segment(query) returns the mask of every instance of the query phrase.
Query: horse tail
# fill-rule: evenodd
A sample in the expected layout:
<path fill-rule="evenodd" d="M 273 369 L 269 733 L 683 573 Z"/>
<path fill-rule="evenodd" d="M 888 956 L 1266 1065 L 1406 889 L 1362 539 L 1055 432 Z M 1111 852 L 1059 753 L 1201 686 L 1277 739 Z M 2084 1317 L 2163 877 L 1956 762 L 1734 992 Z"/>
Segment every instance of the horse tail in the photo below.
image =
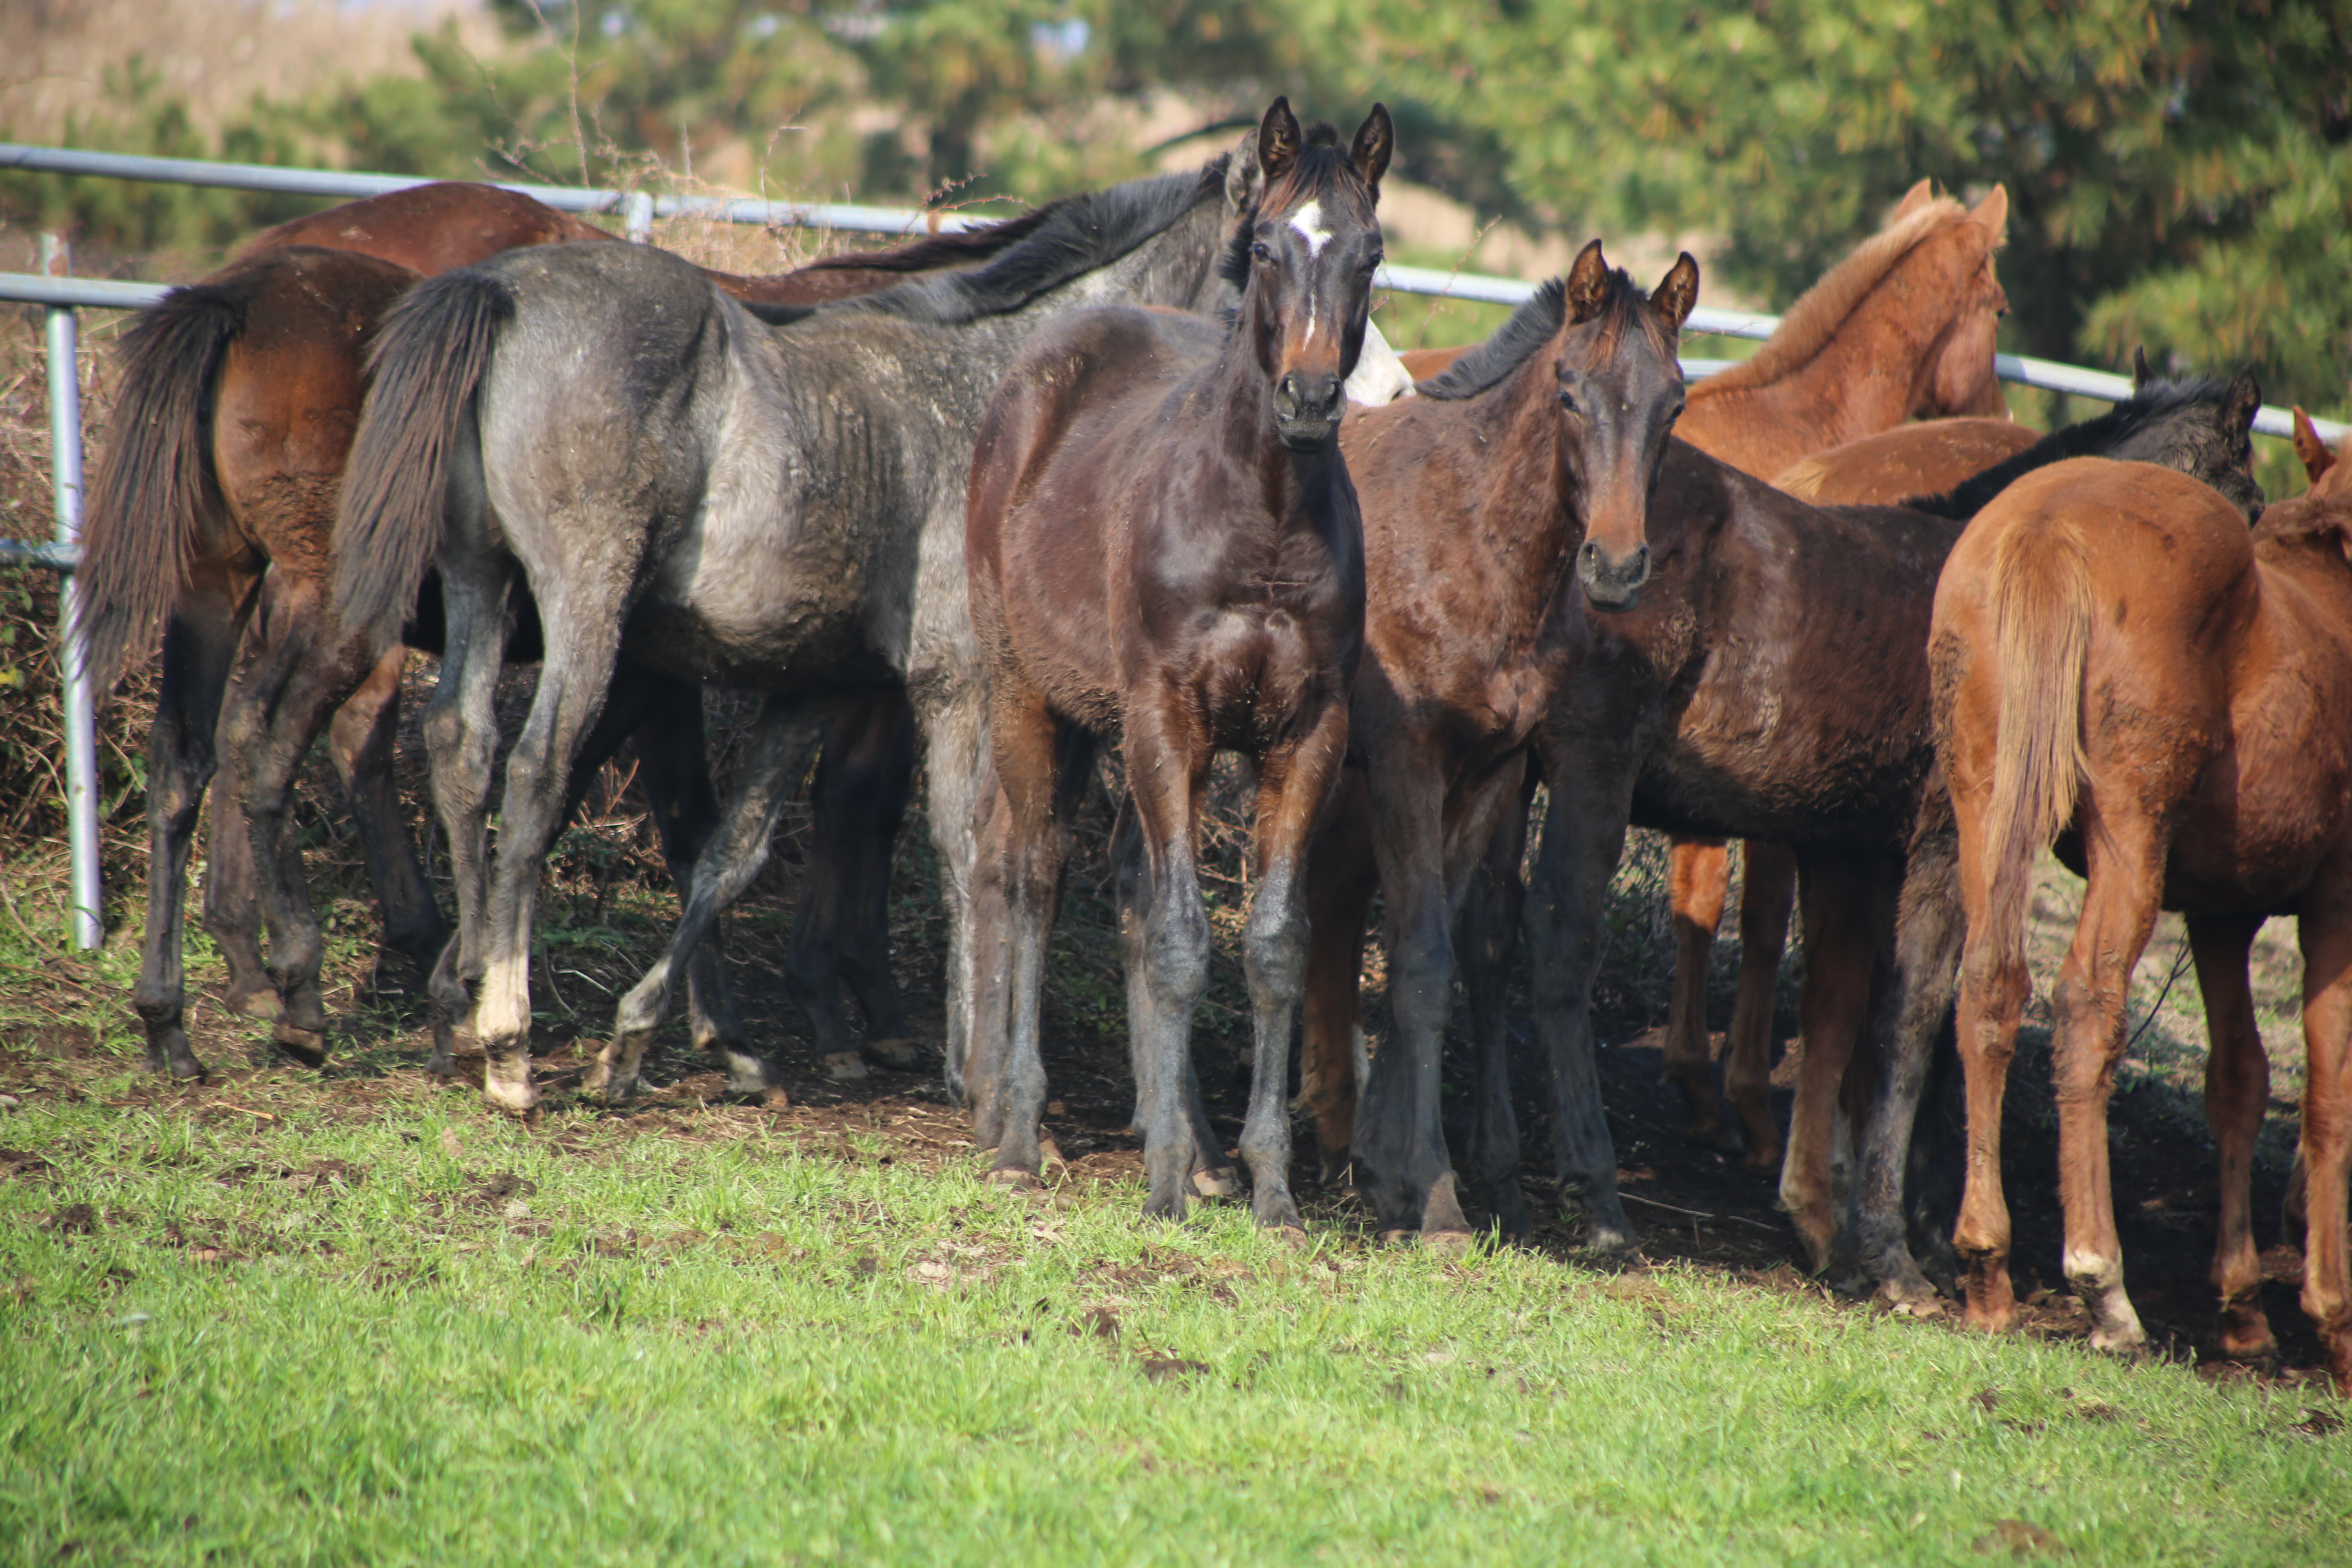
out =
<path fill-rule="evenodd" d="M 410 290 L 388 312 L 369 355 L 371 385 L 348 462 L 334 535 L 336 611 L 346 632 L 370 631 L 380 647 L 396 637 L 445 533 L 452 450 L 504 326 L 517 311 L 512 288 L 501 275 L 467 268 L 426 280 Z"/>
<path fill-rule="evenodd" d="M 2084 538 L 2073 524 L 2054 520 L 2038 526 L 2017 527 L 1998 541 L 1992 556 L 1992 623 L 2000 683 L 1998 731 L 1986 837 L 1987 873 L 1991 893 L 1990 936 L 1998 952 L 2021 951 L 2031 857 L 2052 843 L 2072 820 L 2090 768 L 2081 734 L 2081 704 L 2094 613 Z"/>
<path fill-rule="evenodd" d="M 222 363 L 246 322 L 248 292 L 231 286 L 199 284 L 172 289 L 160 303 L 142 312 L 122 338 L 121 376 L 112 415 L 115 430 L 89 490 L 73 630 L 86 640 L 89 670 L 100 690 L 111 686 L 130 648 L 149 643 L 191 574 L 207 507 L 219 494 L 210 458 L 211 405 Z"/>

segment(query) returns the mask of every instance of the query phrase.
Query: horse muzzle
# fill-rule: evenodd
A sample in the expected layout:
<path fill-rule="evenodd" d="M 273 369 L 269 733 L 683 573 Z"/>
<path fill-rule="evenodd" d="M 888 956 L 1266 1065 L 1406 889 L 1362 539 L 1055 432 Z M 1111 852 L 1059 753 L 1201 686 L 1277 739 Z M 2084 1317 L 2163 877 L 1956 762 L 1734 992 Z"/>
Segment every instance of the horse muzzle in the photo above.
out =
<path fill-rule="evenodd" d="M 1336 437 L 1344 406 L 1344 381 L 1334 372 L 1290 372 L 1278 378 L 1273 398 L 1276 432 L 1286 447 L 1307 452 L 1328 447 Z"/>
<path fill-rule="evenodd" d="M 1646 544 L 1639 545 L 1623 560 L 1612 560 L 1607 551 L 1596 542 L 1589 540 L 1579 550 L 1576 560 L 1576 574 L 1589 602 L 1597 609 L 1615 612 L 1633 609 L 1651 572 L 1651 552 Z"/>

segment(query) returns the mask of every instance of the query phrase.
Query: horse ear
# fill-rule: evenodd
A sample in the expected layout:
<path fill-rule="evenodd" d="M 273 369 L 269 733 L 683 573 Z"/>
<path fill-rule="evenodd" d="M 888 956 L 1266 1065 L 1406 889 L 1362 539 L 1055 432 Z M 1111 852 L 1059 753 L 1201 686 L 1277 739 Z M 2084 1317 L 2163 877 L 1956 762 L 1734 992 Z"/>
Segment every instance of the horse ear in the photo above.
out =
<path fill-rule="evenodd" d="M 1699 268 L 1694 258 L 1684 251 L 1650 299 L 1653 309 L 1670 317 L 1678 333 L 1695 307 L 1699 287 Z"/>
<path fill-rule="evenodd" d="M 2009 205 L 2005 185 L 1996 184 L 1970 214 L 1973 220 L 1989 232 L 1992 245 L 1997 248 L 2005 243 Z"/>
<path fill-rule="evenodd" d="M 2320 479 L 2337 460 L 2336 454 L 2329 451 L 2305 411 L 2298 405 L 2293 409 L 2293 445 L 2297 457 L 2305 469 L 2307 479 L 2315 485 Z"/>
<path fill-rule="evenodd" d="M 2261 407 L 2262 398 L 2260 384 L 2250 368 L 2241 371 L 2231 381 L 2225 391 L 2217 421 L 2221 429 L 2230 433 L 2249 433 Z"/>
<path fill-rule="evenodd" d="M 1383 103 L 1376 102 L 1354 139 L 1350 153 L 1351 162 L 1359 174 L 1371 190 L 1376 203 L 1380 183 L 1391 162 L 1394 137 L 1391 119 Z"/>
<path fill-rule="evenodd" d="M 2144 345 L 2136 345 L 2133 357 L 2132 382 L 2133 395 L 2137 396 L 2153 378 L 2146 358 Z"/>
<path fill-rule="evenodd" d="M 1283 178 L 1297 163 L 1303 142 L 1301 129 L 1285 96 L 1278 96 L 1270 105 L 1261 121 L 1257 134 L 1257 161 L 1265 184 L 1270 186 Z"/>
<path fill-rule="evenodd" d="M 1907 218 L 1933 201 L 1933 179 L 1922 178 L 1906 193 L 1895 209 L 1888 221 L 1888 227 Z"/>
<path fill-rule="evenodd" d="M 1264 185 L 1257 154 L 1258 131 L 1254 127 L 1242 137 L 1230 157 L 1225 175 L 1224 193 L 1230 209 L 1237 216 L 1250 211 Z"/>
<path fill-rule="evenodd" d="M 1572 265 L 1565 287 L 1565 297 L 1570 309 L 1570 324 L 1580 323 L 1598 316 L 1605 300 L 1609 269 L 1602 254 L 1601 242 L 1596 237 L 1580 252 Z"/>

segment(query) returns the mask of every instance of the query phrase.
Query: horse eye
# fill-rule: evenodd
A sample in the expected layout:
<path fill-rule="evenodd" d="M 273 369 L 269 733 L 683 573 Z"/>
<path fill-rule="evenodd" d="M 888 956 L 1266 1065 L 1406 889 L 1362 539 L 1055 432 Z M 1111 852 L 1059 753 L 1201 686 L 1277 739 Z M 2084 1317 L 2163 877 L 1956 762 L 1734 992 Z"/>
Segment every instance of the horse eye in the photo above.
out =
<path fill-rule="evenodd" d="M 1274 259 L 1272 249 L 1263 241 L 1253 242 L 1252 252 L 1255 258 L 1262 262 L 1268 262 Z"/>
<path fill-rule="evenodd" d="M 1559 402 L 1563 410 L 1574 413 L 1578 407 L 1573 395 L 1565 389 L 1559 394 Z"/>

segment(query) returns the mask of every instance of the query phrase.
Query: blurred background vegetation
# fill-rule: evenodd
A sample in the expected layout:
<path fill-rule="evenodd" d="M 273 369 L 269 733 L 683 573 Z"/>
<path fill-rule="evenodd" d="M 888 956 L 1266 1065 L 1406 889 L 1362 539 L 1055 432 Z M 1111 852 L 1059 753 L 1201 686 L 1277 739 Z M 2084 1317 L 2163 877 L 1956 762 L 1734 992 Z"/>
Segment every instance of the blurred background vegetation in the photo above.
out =
<path fill-rule="evenodd" d="M 2258 366 L 2271 398 L 2343 414 L 2352 342 L 2352 0 L 1691 0 L 1671 6 L 1531 0 L 15 0 L 0 19 L 0 135 L 115 150 L 562 183 L 699 184 L 795 196 L 964 203 L 992 195 L 1038 199 L 1197 157 L 1276 90 L 1336 119 L 1383 97 L 1400 118 L 1401 175 L 1469 219 L 1430 227 L 1423 258 L 1531 274 L 1594 231 L 1637 258 L 1684 243 L 1702 251 L 1711 300 L 1782 307 L 1921 176 L 1969 195 L 2004 183 L 2013 214 L 2001 270 L 2013 306 L 2005 347 L 2091 364 L 2121 364 L 2137 343 L 2179 371 Z M 319 205 L 172 187 L 0 177 L 0 222 L 72 228 L 87 255 L 215 252 L 260 224 Z"/>

